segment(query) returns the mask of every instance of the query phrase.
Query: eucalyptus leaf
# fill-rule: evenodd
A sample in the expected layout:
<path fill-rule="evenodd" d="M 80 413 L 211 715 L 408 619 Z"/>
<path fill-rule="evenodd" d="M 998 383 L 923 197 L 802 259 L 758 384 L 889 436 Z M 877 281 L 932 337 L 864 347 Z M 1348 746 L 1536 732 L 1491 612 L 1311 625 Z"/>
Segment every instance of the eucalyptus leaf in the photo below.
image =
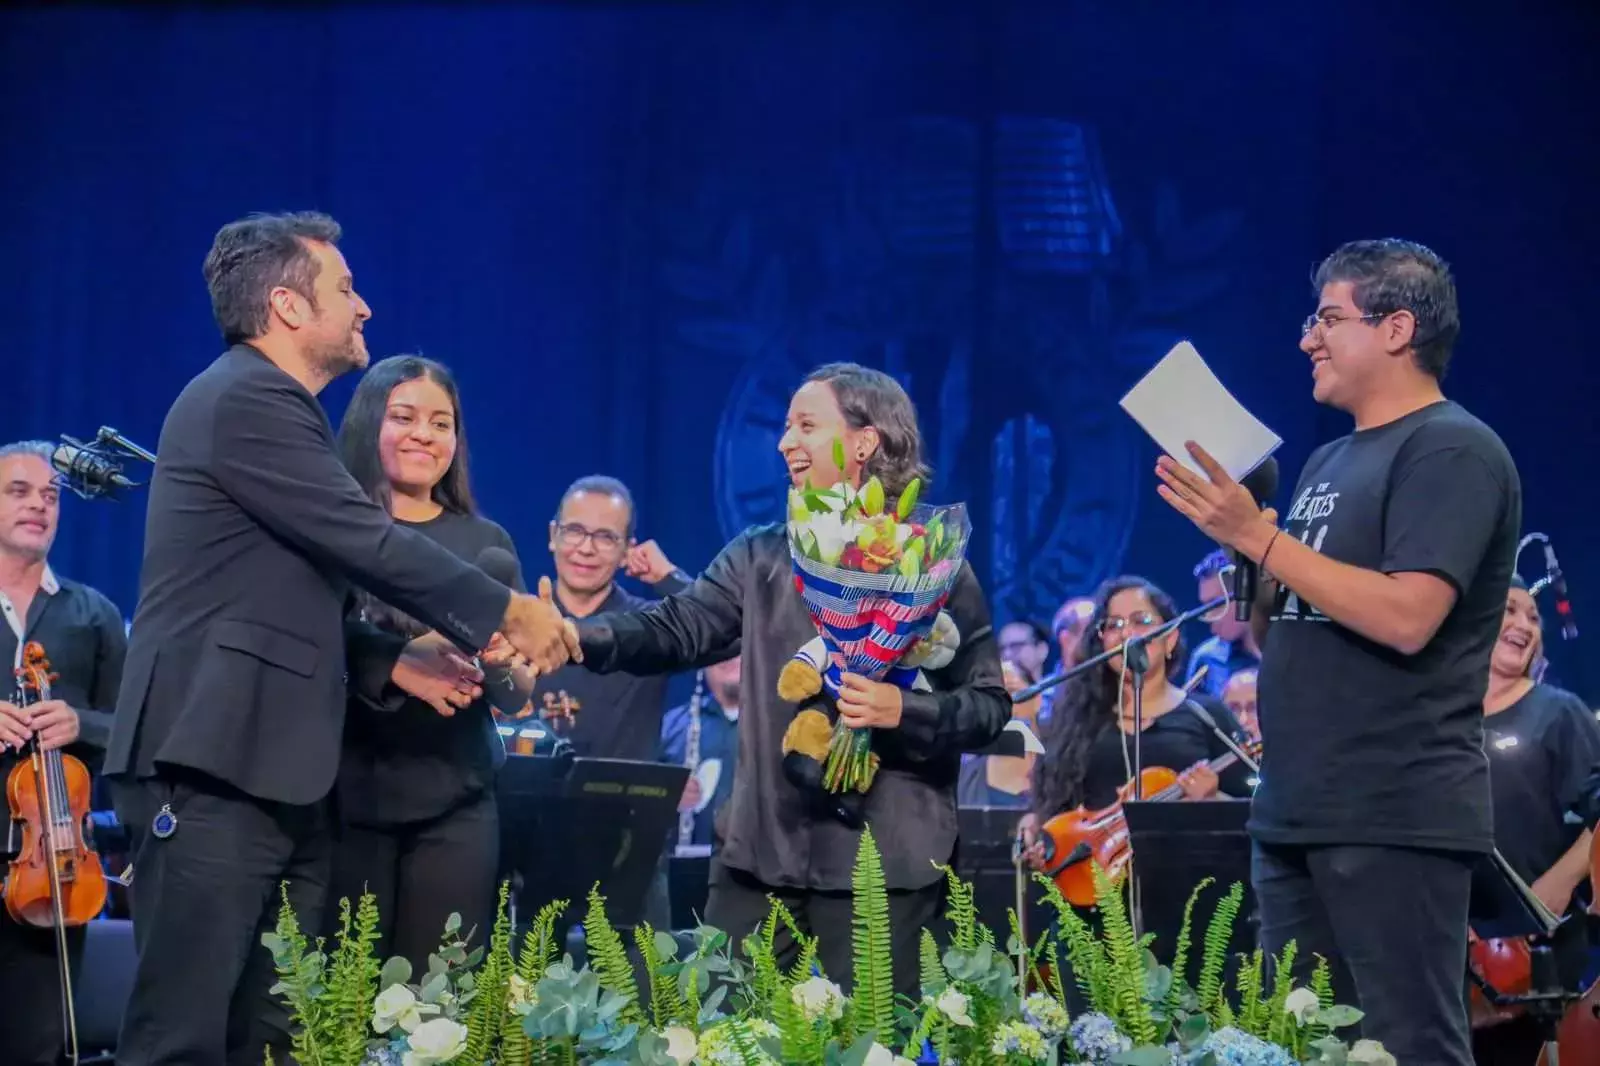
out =
<path fill-rule="evenodd" d="M 1356 1008 L 1344 1005 L 1335 1005 L 1318 1010 L 1313 1019 L 1315 1023 L 1334 1029 L 1346 1027 L 1356 1024 L 1364 1017 L 1364 1013 Z"/>
<path fill-rule="evenodd" d="M 441 995 L 448 990 L 448 976 L 443 973 L 436 973 L 429 976 L 420 989 L 419 998 L 423 1003 L 433 1004 L 437 1003 Z"/>
<path fill-rule="evenodd" d="M 676 959 L 678 951 L 678 942 L 671 934 L 663 931 L 657 931 L 653 938 L 654 947 L 658 957 L 664 961 Z"/>
<path fill-rule="evenodd" d="M 726 998 L 728 990 L 728 985 L 718 985 L 715 989 L 711 990 L 702 1004 L 699 1016 L 699 1020 L 702 1025 L 717 1017 L 718 1010 Z"/>
<path fill-rule="evenodd" d="M 1187 1049 L 1203 1043 L 1210 1035 L 1209 1019 L 1204 1013 L 1189 1015 L 1177 1028 L 1177 1038 L 1180 1045 Z"/>
<path fill-rule="evenodd" d="M 867 1033 L 840 1054 L 840 1066 L 863 1066 L 876 1040 L 876 1033 Z"/>

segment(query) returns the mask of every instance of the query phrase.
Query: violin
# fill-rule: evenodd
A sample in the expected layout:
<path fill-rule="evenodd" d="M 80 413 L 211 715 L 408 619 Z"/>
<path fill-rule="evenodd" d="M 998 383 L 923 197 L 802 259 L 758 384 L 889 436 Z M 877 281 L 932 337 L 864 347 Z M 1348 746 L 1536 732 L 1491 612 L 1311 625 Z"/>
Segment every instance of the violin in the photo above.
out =
<path fill-rule="evenodd" d="M 22 826 L 22 844 L 9 866 L 3 888 L 6 910 L 16 923 L 55 930 L 61 985 L 63 1020 L 71 1063 L 79 1061 L 65 930 L 85 924 L 103 912 L 107 897 L 107 882 L 98 855 L 89 847 L 85 829 L 90 811 L 91 777 L 83 762 L 58 750 L 43 751 L 37 734 L 29 744 L 28 758 L 17 763 L 6 777 L 6 793 L 12 820 Z M 24 647 L 22 664 L 16 671 L 19 707 L 50 700 L 50 684 L 55 678 L 41 644 L 29 641 Z"/>
<path fill-rule="evenodd" d="M 1043 869 L 1070 903 L 1083 908 L 1096 904 L 1092 870 L 1096 862 L 1114 883 L 1121 877 L 1133 856 L 1123 805 L 1135 797 L 1135 782 L 1130 781 L 1119 790 L 1117 801 L 1093 812 L 1081 807 L 1057 815 L 1045 822 L 1040 831 L 1045 853 Z M 1163 767 L 1147 767 L 1140 772 L 1137 793 L 1144 801 L 1163 802 L 1181 800 L 1184 796 L 1177 771 Z M 1205 764 L 1218 774 L 1240 760 L 1239 752 L 1229 752 Z M 1243 741 L 1240 748 L 1253 761 L 1260 759 L 1260 741 Z"/>

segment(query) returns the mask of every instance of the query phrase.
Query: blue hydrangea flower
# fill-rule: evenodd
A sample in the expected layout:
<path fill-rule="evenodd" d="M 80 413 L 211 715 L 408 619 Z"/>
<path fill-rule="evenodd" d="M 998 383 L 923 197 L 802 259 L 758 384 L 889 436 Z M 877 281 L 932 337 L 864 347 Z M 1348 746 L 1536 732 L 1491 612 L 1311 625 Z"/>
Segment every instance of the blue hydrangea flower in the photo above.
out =
<path fill-rule="evenodd" d="M 1112 1055 L 1132 1049 L 1132 1041 L 1117 1030 L 1115 1022 L 1105 1014 L 1089 1013 L 1080 1016 L 1072 1022 L 1068 1032 L 1071 1043 L 1077 1054 L 1093 1064 L 1104 1064 Z"/>
<path fill-rule="evenodd" d="M 1215 1054 L 1218 1066 L 1295 1066 L 1295 1058 L 1285 1049 L 1231 1027 L 1219 1030 L 1207 1039 L 1204 1047 Z"/>

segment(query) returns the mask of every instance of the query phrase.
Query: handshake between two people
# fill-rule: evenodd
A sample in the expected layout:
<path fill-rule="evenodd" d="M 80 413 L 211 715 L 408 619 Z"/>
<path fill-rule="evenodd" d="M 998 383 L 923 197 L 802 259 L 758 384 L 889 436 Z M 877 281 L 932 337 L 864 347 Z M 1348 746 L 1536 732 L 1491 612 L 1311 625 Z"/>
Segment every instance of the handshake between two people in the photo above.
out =
<path fill-rule="evenodd" d="M 539 580 L 537 595 L 513 592 L 500 629 L 476 658 L 466 657 L 455 644 L 437 632 L 429 632 L 410 641 L 403 650 L 389 679 L 400 689 L 430 705 L 436 712 L 449 717 L 482 695 L 486 669 L 506 671 L 516 687 L 530 690 L 537 676 L 554 672 L 569 662 L 582 662 L 582 652 L 576 627 L 556 606 L 549 577 Z"/>

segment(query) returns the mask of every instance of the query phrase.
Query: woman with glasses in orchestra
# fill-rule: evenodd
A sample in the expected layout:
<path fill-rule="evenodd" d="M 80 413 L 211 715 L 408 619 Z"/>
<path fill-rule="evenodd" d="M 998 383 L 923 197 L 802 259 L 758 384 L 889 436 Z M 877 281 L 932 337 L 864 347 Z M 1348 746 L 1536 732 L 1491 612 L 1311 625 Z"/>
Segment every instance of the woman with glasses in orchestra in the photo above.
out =
<path fill-rule="evenodd" d="M 1042 864 L 1046 853 L 1038 835 L 1040 827 L 1055 815 L 1081 807 L 1095 811 L 1116 802 L 1118 791 L 1132 779 L 1133 679 L 1119 655 L 1065 682 L 1042 739 L 1046 749 L 1034 765 L 1030 811 L 1019 828 L 1034 863 Z M 1243 737 L 1243 731 L 1229 709 L 1209 697 L 1189 694 L 1179 682 L 1184 663 L 1182 635 L 1175 629 L 1146 644 L 1148 664 L 1143 674 L 1141 766 L 1176 769 L 1186 800 L 1250 796 L 1250 770 L 1236 761 L 1219 775 L 1206 765 L 1231 751 L 1212 728 L 1212 722 L 1230 737 Z M 1081 638 L 1077 661 L 1083 661 L 1120 646 L 1130 635 L 1151 633 L 1178 613 L 1170 597 L 1142 577 L 1124 576 L 1105 582 L 1096 593 L 1092 617 Z"/>
<path fill-rule="evenodd" d="M 389 691 L 381 701 L 352 698 L 347 711 L 344 751 L 336 788 L 341 825 L 330 888 L 329 927 L 338 926 L 340 898 L 356 902 L 365 890 L 375 894 L 381 917 L 378 957 L 404 956 L 422 974 L 452 912 L 461 914 L 463 931 L 475 930 L 482 944 L 494 919 L 500 832 L 493 779 L 505 756 L 490 705 L 513 711 L 526 703 L 534 676 L 498 635 L 480 658 L 486 670 L 481 697 L 447 717 L 424 702 Z M 387 507 L 398 524 L 429 537 L 466 559 L 478 562 L 487 548 L 510 552 L 506 567 L 516 572 L 514 543 L 503 528 L 479 514 L 469 486 L 467 445 L 458 389 L 447 367 L 417 356 L 397 356 L 372 365 L 357 387 L 340 426 L 338 442 L 346 466 L 372 499 Z M 361 591 L 353 608 L 370 624 L 410 637 L 427 630 L 404 614 Z M 518 572 L 507 575 L 520 592 L 524 585 Z"/>

